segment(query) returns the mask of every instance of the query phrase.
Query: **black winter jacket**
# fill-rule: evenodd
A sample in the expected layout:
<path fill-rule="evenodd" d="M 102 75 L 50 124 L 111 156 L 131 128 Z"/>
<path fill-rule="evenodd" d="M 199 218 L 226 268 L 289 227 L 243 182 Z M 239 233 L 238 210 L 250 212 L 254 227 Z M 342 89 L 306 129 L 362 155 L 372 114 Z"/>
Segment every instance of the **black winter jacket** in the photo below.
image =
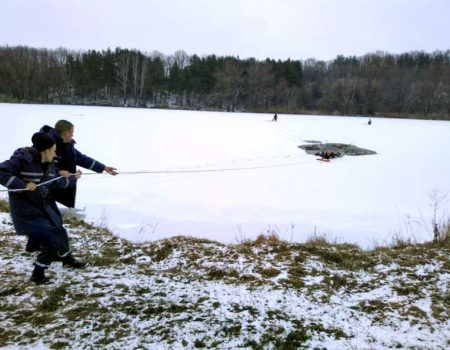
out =
<path fill-rule="evenodd" d="M 59 188 L 67 188 L 76 184 L 76 179 L 74 175 L 68 178 L 62 178 L 45 185 L 37 187 L 35 191 L 31 191 L 9 192 L 9 198 L 11 214 L 16 232 L 19 234 L 24 234 L 39 233 L 40 230 L 47 228 L 49 224 L 54 227 L 62 227 L 62 221 L 60 212 L 56 204 L 53 196 L 51 190 Z M 10 159 L 0 163 L 0 184 L 10 189 L 24 189 L 29 181 L 38 184 L 58 177 L 56 168 L 54 162 L 48 163 L 42 163 L 40 153 L 33 147 L 27 147 L 16 150 Z"/>
<path fill-rule="evenodd" d="M 57 148 L 56 151 L 58 157 L 57 160 L 57 167 L 61 170 L 66 170 L 72 173 L 75 173 L 77 165 L 101 174 L 105 170 L 105 165 L 79 152 L 75 147 L 75 141 L 73 140 L 69 143 L 64 143 L 63 140 L 57 132 L 52 127 L 45 125 L 39 131 L 50 134 L 55 139 Z M 56 201 L 70 208 L 75 207 L 76 193 L 76 186 L 65 189 L 59 189 L 54 191 L 54 194 Z"/>

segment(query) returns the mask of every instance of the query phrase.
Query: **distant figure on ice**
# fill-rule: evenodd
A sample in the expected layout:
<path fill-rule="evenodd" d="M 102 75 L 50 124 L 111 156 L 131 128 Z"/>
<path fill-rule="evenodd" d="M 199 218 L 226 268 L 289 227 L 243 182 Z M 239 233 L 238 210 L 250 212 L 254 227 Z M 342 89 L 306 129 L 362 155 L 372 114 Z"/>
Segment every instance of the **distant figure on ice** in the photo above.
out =
<path fill-rule="evenodd" d="M 73 140 L 74 126 L 72 123 L 66 120 L 60 120 L 56 123 L 54 128 L 46 125 L 42 127 L 40 131 L 47 133 L 55 139 L 56 143 L 56 153 L 58 157 L 57 162 L 58 160 L 57 166 L 59 170 L 59 175 L 67 177 L 76 172 L 76 167 L 77 165 L 101 174 L 104 171 L 112 175 L 117 175 L 116 168 L 109 166 L 107 166 L 79 152 L 75 147 L 75 141 Z M 54 191 L 55 200 L 69 208 L 75 208 L 76 192 L 76 186 L 65 189 L 59 189 Z"/>
<path fill-rule="evenodd" d="M 277 122 L 277 118 L 278 118 L 276 113 L 273 117 L 272 121 Z"/>
<path fill-rule="evenodd" d="M 371 119 L 368 120 L 368 125 L 371 125 L 372 123 Z"/>
<path fill-rule="evenodd" d="M 54 139 L 48 134 L 37 132 L 32 137 L 32 147 L 26 147 L 16 150 L 9 160 L 0 163 L 0 183 L 9 189 L 9 199 L 11 215 L 16 233 L 20 235 L 26 235 L 28 239 L 25 250 L 29 252 L 41 251 L 34 262 L 34 269 L 30 279 L 37 284 L 46 284 L 50 282 L 49 278 L 44 273 L 51 263 L 57 261 L 62 261 L 63 265 L 74 268 L 84 268 L 86 264 L 75 259 L 70 250 L 67 233 L 63 225 L 61 214 L 50 191 L 56 188 L 67 188 L 76 184 L 77 180 L 81 175 L 80 170 L 71 176 L 58 178 L 56 173 L 57 169 L 53 160 L 56 154 L 56 147 Z M 44 184 L 42 184 L 51 180 L 55 181 Z"/>

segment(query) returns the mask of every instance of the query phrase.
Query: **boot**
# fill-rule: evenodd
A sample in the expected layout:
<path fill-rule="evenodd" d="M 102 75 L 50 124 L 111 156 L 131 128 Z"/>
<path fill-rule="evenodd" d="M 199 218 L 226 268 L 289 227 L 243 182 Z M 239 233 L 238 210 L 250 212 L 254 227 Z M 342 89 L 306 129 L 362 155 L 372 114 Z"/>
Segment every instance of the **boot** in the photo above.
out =
<path fill-rule="evenodd" d="M 47 284 L 51 283 L 50 279 L 49 278 L 45 276 L 45 268 L 40 266 L 35 265 L 34 269 L 31 276 L 30 281 L 34 282 L 39 285 L 42 284 Z"/>
<path fill-rule="evenodd" d="M 83 262 L 80 261 L 76 259 L 70 254 L 61 259 L 64 267 L 70 267 L 80 269 L 86 267 L 87 263 Z"/>

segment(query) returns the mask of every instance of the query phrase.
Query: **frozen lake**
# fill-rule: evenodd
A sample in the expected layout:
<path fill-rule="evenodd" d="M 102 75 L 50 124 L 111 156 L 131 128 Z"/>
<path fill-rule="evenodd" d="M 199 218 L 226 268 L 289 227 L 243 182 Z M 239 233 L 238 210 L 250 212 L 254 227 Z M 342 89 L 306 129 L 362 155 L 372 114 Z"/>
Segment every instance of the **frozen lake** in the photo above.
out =
<path fill-rule="evenodd" d="M 77 208 L 83 209 L 86 220 L 106 225 L 117 235 L 135 241 L 153 240 L 176 235 L 188 235 L 216 240 L 227 243 L 255 237 L 260 233 L 275 232 L 282 238 L 293 241 L 304 241 L 314 233 L 323 234 L 342 242 L 354 242 L 364 247 L 391 241 L 393 236 L 413 237 L 419 241 L 430 240 L 433 211 L 430 195 L 434 190 L 447 197 L 438 209 L 438 220 L 449 218 L 450 175 L 450 122 L 374 118 L 371 126 L 367 126 L 367 118 L 279 115 L 278 123 L 271 122 L 272 114 L 255 114 L 69 106 L 0 104 L 1 135 L 0 142 L 0 161 L 8 159 L 16 148 L 31 145 L 31 135 L 45 124 L 53 126 L 58 119 L 66 119 L 75 124 L 75 136 L 78 150 L 108 165 L 117 167 L 120 175 L 86 175 L 81 178 L 78 185 Z M 306 140 L 345 143 L 376 151 L 376 155 L 340 158 L 324 164 L 297 147 Z M 158 174 L 126 174 L 135 171 L 163 171 Z M 171 172 L 169 171 L 214 170 L 210 172 Z M 0 192 L 0 197 L 7 197 L 6 192 Z"/>

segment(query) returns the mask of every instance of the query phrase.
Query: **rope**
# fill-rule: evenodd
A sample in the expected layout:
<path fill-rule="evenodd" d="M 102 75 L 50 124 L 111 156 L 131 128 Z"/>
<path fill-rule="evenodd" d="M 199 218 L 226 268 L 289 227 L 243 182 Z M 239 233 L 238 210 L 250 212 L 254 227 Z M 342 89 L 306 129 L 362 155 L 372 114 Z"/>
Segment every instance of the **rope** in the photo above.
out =
<path fill-rule="evenodd" d="M 119 172 L 119 174 L 132 174 L 130 175 L 139 174 L 159 174 L 182 173 L 194 173 L 217 172 L 234 171 L 249 170 L 269 168 L 284 167 L 299 165 L 302 164 L 312 163 L 312 161 L 308 161 L 306 162 L 301 162 L 291 163 L 272 165 L 261 166 L 245 167 L 226 168 L 210 169 L 203 169 L 181 170 L 166 170 L 144 171 L 129 171 Z M 94 175 L 99 173 L 86 173 L 88 174 L 83 173 L 83 175 Z"/>
<path fill-rule="evenodd" d="M 53 179 L 37 184 L 36 187 L 39 187 L 50 183 L 58 180 L 64 177 L 65 176 L 60 176 Z M 26 189 L 9 189 L 5 190 L 0 190 L 0 192 L 14 192 L 29 191 Z"/>
<path fill-rule="evenodd" d="M 311 163 L 314 161 L 307 161 L 305 162 L 300 162 L 290 163 L 271 165 L 262 166 L 244 167 L 226 168 L 210 169 L 203 169 L 181 170 L 165 170 L 143 171 L 127 171 L 121 172 L 118 174 L 127 174 L 131 175 L 142 174 L 160 174 L 183 173 L 194 173 L 217 172 L 233 171 L 250 170 L 272 168 L 293 166 L 303 164 Z M 60 176 L 56 178 L 39 184 L 35 187 L 44 186 L 65 176 Z M 0 192 L 13 192 L 28 191 L 25 189 L 13 189 L 9 190 L 0 190 Z M 82 176 L 89 175 L 99 175 L 103 173 L 89 172 L 91 173 L 83 173 Z M 70 175 L 75 175 L 74 173 Z"/>

